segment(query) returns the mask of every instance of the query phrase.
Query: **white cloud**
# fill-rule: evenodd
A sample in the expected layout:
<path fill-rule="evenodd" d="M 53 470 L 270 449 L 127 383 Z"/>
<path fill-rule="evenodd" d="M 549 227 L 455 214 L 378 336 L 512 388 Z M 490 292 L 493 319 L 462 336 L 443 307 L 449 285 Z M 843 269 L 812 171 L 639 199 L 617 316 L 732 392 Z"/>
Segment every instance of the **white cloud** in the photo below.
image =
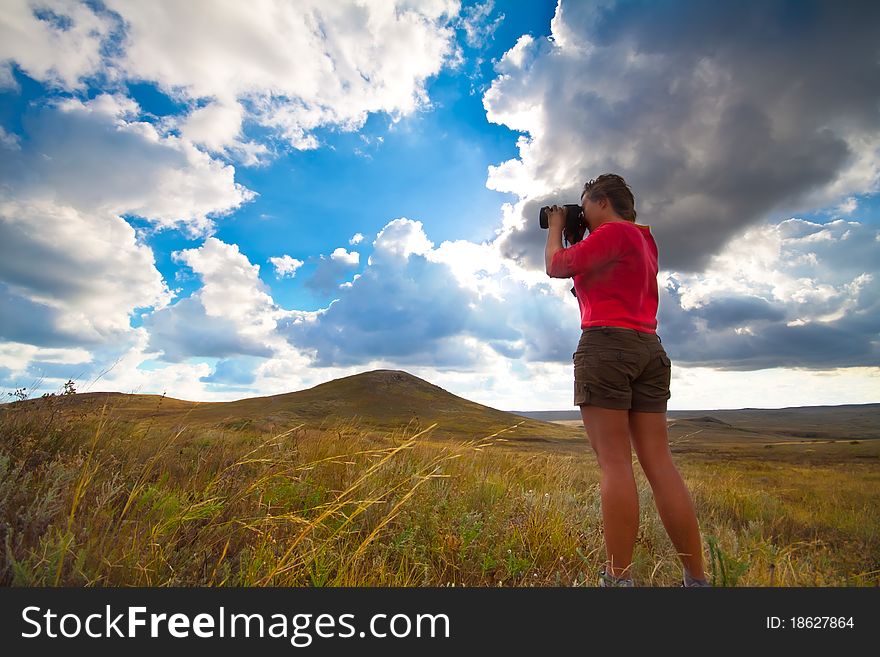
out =
<path fill-rule="evenodd" d="M 89 351 L 81 348 L 41 348 L 29 344 L 12 342 L 0 343 L 0 367 L 9 369 L 13 375 L 20 375 L 25 373 L 29 364 L 36 359 L 67 364 L 81 364 L 90 362 L 92 357 Z"/>
<path fill-rule="evenodd" d="M 0 62 L 0 90 L 7 91 L 19 91 L 20 88 L 13 73 L 11 60 L 4 62 Z"/>
<path fill-rule="evenodd" d="M 337 247 L 330 255 L 331 259 L 332 259 L 346 265 L 355 266 L 359 264 L 359 253 L 354 251 L 348 252 L 343 247 Z"/>
<path fill-rule="evenodd" d="M 373 244 L 375 250 L 373 255 L 368 258 L 368 264 L 372 264 L 373 259 L 389 256 L 406 259 L 411 254 L 425 254 L 433 247 L 433 243 L 429 241 L 422 228 L 422 223 L 405 218 L 400 218 L 391 221 L 379 232 Z"/>
<path fill-rule="evenodd" d="M 486 294 L 501 299 L 497 277 L 502 274 L 510 274 L 515 265 L 503 259 L 494 243 L 475 243 L 465 240 L 443 241 L 437 248 L 427 252 L 426 257 L 429 261 L 446 264 L 460 287 L 476 292 L 479 300 Z"/>
<path fill-rule="evenodd" d="M 185 98 L 212 98 L 227 109 L 195 118 L 204 139 L 225 145 L 234 139 L 235 110 L 232 106 L 237 99 L 247 108 L 247 119 L 274 129 L 295 148 L 308 149 L 318 146 L 312 132 L 319 127 L 334 125 L 350 131 L 363 125 L 369 112 L 407 114 L 428 102 L 424 87 L 426 79 L 437 74 L 454 50 L 454 33 L 449 24 L 458 10 L 458 2 L 442 0 L 427 2 L 325 2 L 314 0 L 292 4 L 274 0 L 259 0 L 245 4 L 234 2 L 204 4 L 163 1 L 140 3 L 110 0 L 107 5 L 121 15 L 126 25 L 126 38 L 118 67 L 126 77 L 155 81 L 165 90 Z"/>
<path fill-rule="evenodd" d="M 354 274 L 354 275 L 351 281 L 347 281 L 342 283 L 338 286 L 340 289 L 352 287 L 354 283 L 356 280 L 362 276 L 359 274 Z"/>
<path fill-rule="evenodd" d="M 349 243 L 351 245 L 356 245 L 360 243 L 364 239 L 364 235 L 362 233 L 358 232 L 357 232 L 350 238 Z"/>
<path fill-rule="evenodd" d="M 33 78 L 68 89 L 84 88 L 83 79 L 100 78 L 115 82 L 132 80 L 152 82 L 193 109 L 189 116 L 170 119 L 169 127 L 178 126 L 184 138 L 249 165 L 264 163 L 272 154 L 265 144 L 247 140 L 242 134 L 247 121 L 269 128 L 296 149 L 310 149 L 319 146 L 313 131 L 328 126 L 354 131 L 363 125 L 369 113 L 385 112 L 396 119 L 429 104 L 424 84 L 446 64 L 453 63 L 457 52 L 452 24 L 459 9 L 458 0 L 376 2 L 308 0 L 292 4 L 283 0 L 255 0 L 251 2 L 181 2 L 162 0 L 146 3 L 108 0 L 103 8 L 66 0 L 20 0 L 2 3 L 0 18 L 0 85 L 14 85 L 10 66 L 14 62 Z"/>
<path fill-rule="evenodd" d="M 317 263 L 314 272 L 306 281 L 307 286 L 323 294 L 329 293 L 339 287 L 339 281 L 353 269 L 359 265 L 360 259 L 359 253 L 354 251 L 348 252 L 344 247 L 338 247 L 328 257 L 323 254 L 309 260 Z"/>
<path fill-rule="evenodd" d="M 81 211 L 141 216 L 160 228 L 180 227 L 191 236 L 210 234 L 214 228 L 214 217 L 225 215 L 255 197 L 254 193 L 235 182 L 233 167 L 212 158 L 186 141 L 176 137 L 160 135 L 154 126 L 136 119 L 140 109 L 132 99 L 102 93 L 88 102 L 70 98 L 38 111 L 29 124 L 28 147 L 0 161 L 0 172 L 18 197 L 54 198 Z"/>
<path fill-rule="evenodd" d="M 196 293 L 208 317 L 221 317 L 234 323 L 240 334 L 257 339 L 269 336 L 275 327 L 274 315 L 277 309 L 266 286 L 259 278 L 259 265 L 251 264 L 248 259 L 235 244 L 228 244 L 210 236 L 200 247 L 173 252 L 172 259 L 190 267 L 201 278 L 203 285 Z"/>
<path fill-rule="evenodd" d="M 0 63 L 6 62 L 7 76 L 3 86 L 9 86 L 13 78 L 8 71 L 8 64 L 14 60 L 30 77 L 67 89 L 79 89 L 84 87 L 82 80 L 99 72 L 104 66 L 101 48 L 116 26 L 116 21 L 105 13 L 96 11 L 87 4 L 70 0 L 4 0 L 0 5 Z"/>
<path fill-rule="evenodd" d="M 36 344 L 52 344 L 65 340 L 75 344 L 98 344 L 125 340 L 130 331 L 130 315 L 138 307 L 162 307 L 170 301 L 171 293 L 157 270 L 151 249 L 138 240 L 133 228 L 121 218 L 107 212 L 85 212 L 42 199 L 26 200 L 0 199 L 0 278 L 9 295 L 3 297 L 7 315 L 0 325 L 5 327 L 5 338 L 25 342 L 32 338 Z M 26 316 L 31 317 L 31 329 L 16 323 Z"/>
<path fill-rule="evenodd" d="M 67 97 L 61 97 L 54 101 L 54 105 L 63 112 L 70 113 L 80 113 L 86 115 L 92 115 L 96 117 L 106 117 L 107 122 L 121 128 L 130 127 L 129 123 L 137 119 L 140 113 L 140 107 L 134 99 L 118 94 L 102 93 L 86 101 L 77 98 Z M 157 133 L 146 130 L 143 134 L 154 141 L 158 139 Z M 135 124 L 141 130 L 151 128 L 149 124 Z"/>
<path fill-rule="evenodd" d="M 284 278 L 286 277 L 293 278 L 297 269 L 303 265 L 304 261 L 293 258 L 288 255 L 283 255 L 279 257 L 270 257 L 269 259 L 270 263 L 274 266 L 277 278 Z"/>
<path fill-rule="evenodd" d="M 839 214 L 850 215 L 858 208 L 858 200 L 854 197 L 849 197 L 842 202 L 837 208 L 837 211 Z"/>
<path fill-rule="evenodd" d="M 462 14 L 457 26 L 464 31 L 467 44 L 473 48 L 484 48 L 493 37 L 495 32 L 505 17 L 503 13 L 496 16 L 493 20 L 489 20 L 494 8 L 494 0 L 487 0 L 481 4 L 470 5 L 463 10 Z"/>
<path fill-rule="evenodd" d="M 268 159 L 270 152 L 267 145 L 244 139 L 242 135 L 242 127 L 244 116 L 244 110 L 240 103 L 231 98 L 222 101 L 212 102 L 194 110 L 189 114 L 173 120 L 170 125 L 179 124 L 180 133 L 182 137 L 214 153 L 221 153 L 236 159 L 246 166 L 262 164 Z"/>
<path fill-rule="evenodd" d="M 181 129 L 182 136 L 197 144 L 205 146 L 214 151 L 221 151 L 227 146 L 236 142 L 241 133 L 243 114 L 243 109 L 239 103 L 233 100 L 229 102 L 213 102 L 194 110 L 186 117 Z"/>
<path fill-rule="evenodd" d="M 144 241 L 144 229 L 135 230 L 123 217 L 136 214 L 159 228 L 181 227 L 190 237 L 213 231 L 214 218 L 229 212 L 253 197 L 253 193 L 234 182 L 234 168 L 213 159 L 183 139 L 161 135 L 153 125 L 139 120 L 140 109 L 134 100 L 117 94 L 100 94 L 87 101 L 67 96 L 34 108 L 23 118 L 24 135 L 8 135 L 4 142 L 17 146 L 0 159 L 0 174 L 5 184 L 0 199 L 0 336 L 11 343 L 32 345 L 33 349 L 21 351 L 22 357 L 41 369 L 43 360 L 55 358 L 47 349 L 74 347 L 88 349 L 95 362 L 113 352 L 126 351 L 139 337 L 130 320 L 138 310 L 164 308 L 174 297 L 157 268 L 151 248 Z M 50 368 L 68 362 L 56 359 Z"/>
<path fill-rule="evenodd" d="M 20 150 L 20 142 L 18 137 L 16 134 L 7 132 L 1 125 L 0 128 L 0 148 L 15 151 Z"/>
<path fill-rule="evenodd" d="M 213 159 L 183 139 L 160 134 L 153 125 L 139 120 L 140 109 L 134 100 L 117 94 L 100 94 L 87 101 L 68 97 L 35 108 L 25 116 L 23 138 L 15 137 L 16 148 L 0 159 L 0 176 L 5 182 L 0 198 L 0 336 L 10 342 L 28 344 L 40 349 L 21 351 L 38 367 L 48 348 L 80 347 L 89 349 L 95 360 L 128 349 L 139 337 L 130 320 L 137 310 L 164 308 L 174 297 L 157 268 L 151 248 L 144 241 L 144 229 L 135 230 L 123 217 L 136 214 L 158 228 L 180 227 L 190 236 L 212 232 L 215 218 L 231 211 L 253 197 L 253 193 L 234 182 L 234 168 Z"/>
<path fill-rule="evenodd" d="M 104 354 L 103 362 L 110 362 L 110 366 L 83 379 L 77 387 L 78 392 L 116 391 L 134 394 L 166 394 L 173 398 L 196 401 L 221 401 L 235 399 L 234 395 L 216 393 L 199 380 L 211 373 L 211 366 L 205 362 L 189 363 L 182 362 L 142 368 L 141 366 L 161 354 L 149 348 L 149 336 L 145 328 L 140 328 L 135 331 L 135 342 L 129 348 L 120 350 L 115 353 Z"/>
<path fill-rule="evenodd" d="M 535 48 L 535 40 L 531 35 L 526 34 L 519 37 L 514 46 L 504 53 L 500 61 L 496 66 L 496 69 L 500 74 L 511 73 L 516 69 L 522 69 L 528 58 Z"/>
<path fill-rule="evenodd" d="M 488 365 L 484 355 L 491 352 L 538 361 L 566 360 L 577 340 L 577 307 L 573 297 L 552 294 L 548 279 L 532 288 L 510 270 L 517 265 L 501 259 L 493 245 L 446 241 L 435 249 L 419 221 L 402 218 L 389 221 L 374 240 L 374 249 L 363 272 L 338 288 L 338 298 L 307 321 L 281 321 L 280 328 L 294 346 L 315 352 L 320 367 L 389 361 L 410 367 L 435 367 L 442 370 L 477 371 Z M 567 324 L 561 319 L 566 313 L 572 320 Z"/>
<path fill-rule="evenodd" d="M 301 381 L 303 370 L 308 367 L 309 357 L 286 341 L 277 329 L 278 322 L 308 321 L 309 313 L 285 310 L 276 304 L 267 287 L 259 277 L 259 266 L 250 262 L 237 246 L 210 237 L 200 247 L 175 252 L 174 259 L 192 268 L 202 281 L 202 286 L 191 296 L 145 318 L 144 325 L 148 331 L 149 342 L 146 348 L 161 355 L 162 360 L 183 364 L 192 356 L 233 359 L 237 356 L 247 356 L 265 359 L 255 370 L 257 378 L 253 389 L 265 390 L 267 385 L 278 391 L 278 373 L 292 373 L 288 385 Z M 212 373 L 199 369 L 197 378 L 206 377 Z M 241 397 L 240 390 L 229 394 Z"/>

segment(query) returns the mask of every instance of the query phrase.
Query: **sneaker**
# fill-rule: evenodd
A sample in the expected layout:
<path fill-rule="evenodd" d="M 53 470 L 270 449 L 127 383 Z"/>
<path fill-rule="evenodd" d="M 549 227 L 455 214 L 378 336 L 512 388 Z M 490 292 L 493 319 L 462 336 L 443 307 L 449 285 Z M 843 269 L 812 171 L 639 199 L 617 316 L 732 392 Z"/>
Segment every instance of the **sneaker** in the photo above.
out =
<path fill-rule="evenodd" d="M 689 578 L 683 577 L 680 587 L 710 587 L 712 586 L 707 580 L 703 579 L 692 579 L 692 578 L 688 581 Z"/>
<path fill-rule="evenodd" d="M 599 573 L 598 587 L 635 587 L 634 582 L 632 578 L 619 578 L 606 573 L 604 567 Z"/>

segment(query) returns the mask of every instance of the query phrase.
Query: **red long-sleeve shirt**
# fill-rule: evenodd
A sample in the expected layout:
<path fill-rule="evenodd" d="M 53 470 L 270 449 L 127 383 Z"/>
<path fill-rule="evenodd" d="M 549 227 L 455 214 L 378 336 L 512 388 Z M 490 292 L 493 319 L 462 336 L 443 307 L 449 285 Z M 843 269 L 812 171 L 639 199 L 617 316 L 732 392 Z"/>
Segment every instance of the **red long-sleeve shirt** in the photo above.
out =
<path fill-rule="evenodd" d="M 596 326 L 614 326 L 630 328 L 647 333 L 656 333 L 658 301 L 657 275 L 658 271 L 658 250 L 649 226 L 627 221 L 615 221 L 605 223 L 589 233 L 584 239 L 570 247 L 559 250 L 552 257 L 548 273 L 551 277 L 560 278 L 572 277 L 581 313 L 581 328 Z"/>

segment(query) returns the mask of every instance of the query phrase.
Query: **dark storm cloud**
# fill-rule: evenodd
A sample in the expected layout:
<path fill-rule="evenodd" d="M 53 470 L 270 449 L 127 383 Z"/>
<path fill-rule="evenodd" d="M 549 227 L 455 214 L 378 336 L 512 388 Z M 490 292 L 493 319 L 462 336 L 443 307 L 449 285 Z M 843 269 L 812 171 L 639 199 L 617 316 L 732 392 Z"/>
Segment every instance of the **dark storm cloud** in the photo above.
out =
<path fill-rule="evenodd" d="M 660 247 L 662 268 L 698 272 L 734 235 L 763 218 L 784 216 L 839 201 L 840 195 L 870 192 L 878 183 L 869 166 L 878 148 L 880 87 L 880 2 L 761 2 L 623 2 L 597 7 L 591 3 L 563 2 L 554 28 L 558 46 L 536 41 L 523 67 L 508 66 L 485 98 L 490 118 L 527 131 L 531 122 L 536 135 L 522 155 L 525 175 L 559 188 L 559 167 L 569 167 L 569 183 L 561 186 L 576 193 L 584 181 L 608 170 L 623 175 L 633 188 L 640 222 L 650 224 Z M 503 253 L 532 268 L 541 268 L 544 233 L 537 227 L 536 205 L 525 204 L 523 224 L 501 236 Z M 522 110 L 536 107 L 531 119 L 522 119 Z"/>
<path fill-rule="evenodd" d="M 753 325 L 752 334 L 738 334 L 730 329 L 703 331 L 690 323 L 690 330 L 677 332 L 667 329 L 662 331 L 663 342 L 671 358 L 679 365 L 714 367 L 729 370 L 752 370 L 775 367 L 788 367 L 818 369 L 859 366 L 866 367 L 880 367 L 880 349 L 869 333 L 876 335 L 880 329 L 880 322 L 875 319 L 866 327 L 844 319 L 830 324 L 812 323 L 800 326 L 787 326 L 781 323 L 758 322 Z"/>
<path fill-rule="evenodd" d="M 715 299 L 691 312 L 692 316 L 706 321 L 707 328 L 715 330 L 739 326 L 747 322 L 758 320 L 780 321 L 786 318 L 786 313 L 781 304 L 774 305 L 762 298 L 750 296 L 741 296 Z"/>
<path fill-rule="evenodd" d="M 880 279 L 867 273 L 873 268 L 872 263 L 856 259 L 840 265 L 839 278 L 844 281 L 862 276 L 862 283 L 857 289 L 822 302 L 811 299 L 799 303 L 791 299 L 770 301 L 749 295 L 725 295 L 696 308 L 683 308 L 681 286 L 673 283 L 661 289 L 658 331 L 671 358 L 679 365 L 712 367 L 729 370 L 753 370 L 774 367 L 796 367 L 814 369 L 880 365 Z M 880 250 L 874 231 L 862 228 L 857 235 L 863 243 L 874 244 L 874 260 Z M 827 314 L 833 318 L 824 321 L 812 317 L 805 324 L 797 321 L 810 308 L 818 315 Z M 823 251 L 833 252 L 833 243 L 828 243 Z"/>

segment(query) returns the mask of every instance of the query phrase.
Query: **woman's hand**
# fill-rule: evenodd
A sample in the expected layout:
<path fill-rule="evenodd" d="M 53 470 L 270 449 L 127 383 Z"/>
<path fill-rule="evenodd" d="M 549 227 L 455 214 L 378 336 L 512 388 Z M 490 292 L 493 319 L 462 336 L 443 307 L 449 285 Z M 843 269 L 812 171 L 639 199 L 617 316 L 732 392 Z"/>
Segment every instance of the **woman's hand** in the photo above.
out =
<path fill-rule="evenodd" d="M 556 205 L 552 205 L 548 213 L 548 230 L 558 229 L 560 230 L 564 229 L 565 221 L 565 209 Z"/>

